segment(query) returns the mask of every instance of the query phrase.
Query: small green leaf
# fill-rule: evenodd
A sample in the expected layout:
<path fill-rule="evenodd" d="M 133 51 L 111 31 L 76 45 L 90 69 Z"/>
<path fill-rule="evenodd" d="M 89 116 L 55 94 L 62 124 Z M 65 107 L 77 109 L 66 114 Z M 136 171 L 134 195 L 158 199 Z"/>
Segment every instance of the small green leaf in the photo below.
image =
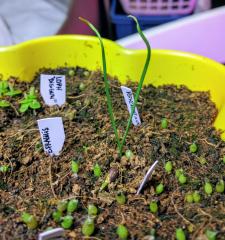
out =
<path fill-rule="evenodd" d="M 0 81 L 0 96 L 4 94 L 8 91 L 8 86 L 9 88 L 8 83 L 7 81 L 6 81 Z"/>
<path fill-rule="evenodd" d="M 16 90 L 12 89 L 8 92 L 4 94 L 7 96 L 8 96 L 12 97 L 18 95 L 22 93 L 21 90 Z"/>
<path fill-rule="evenodd" d="M 4 108 L 5 107 L 9 107 L 10 105 L 10 103 L 8 101 L 4 100 L 0 100 L 0 107 Z"/>
<path fill-rule="evenodd" d="M 30 108 L 34 109 L 38 109 L 42 106 L 41 105 L 37 100 L 33 100 L 29 105 Z"/>
<path fill-rule="evenodd" d="M 207 229 L 205 234 L 206 234 L 208 240 L 216 240 L 217 231 L 216 233 L 216 231 L 212 231 Z"/>
<path fill-rule="evenodd" d="M 29 95 L 27 96 L 32 97 L 36 98 L 35 92 L 35 88 L 33 87 L 31 87 L 29 91 Z"/>
<path fill-rule="evenodd" d="M 27 102 L 25 105 L 25 103 L 21 105 L 19 109 L 19 112 L 23 113 L 27 111 L 29 107 L 29 105 Z"/>

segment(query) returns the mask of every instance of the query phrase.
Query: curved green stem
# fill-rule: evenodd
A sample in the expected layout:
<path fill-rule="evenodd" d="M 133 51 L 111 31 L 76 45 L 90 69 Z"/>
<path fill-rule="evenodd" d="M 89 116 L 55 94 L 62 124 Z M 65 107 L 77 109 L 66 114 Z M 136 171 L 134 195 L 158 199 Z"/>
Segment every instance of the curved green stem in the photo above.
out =
<path fill-rule="evenodd" d="M 134 103 L 131 109 L 131 113 L 129 118 L 128 121 L 127 125 L 120 147 L 119 152 L 122 153 L 122 149 L 125 143 L 132 121 L 132 119 L 135 109 L 140 93 L 147 71 L 149 66 L 151 54 L 151 48 L 149 43 L 147 39 L 143 33 L 139 25 L 137 18 L 131 15 L 127 16 L 131 18 L 136 22 L 136 27 L 139 34 L 143 40 L 146 45 L 147 49 L 147 55 L 144 67 L 141 75 L 140 80 L 138 84 L 138 87 L 136 91 L 134 99 Z"/>
<path fill-rule="evenodd" d="M 113 128 L 116 139 L 118 150 L 121 151 L 122 148 L 121 149 L 121 145 L 118 133 L 115 120 L 113 113 L 112 100 L 111 102 L 110 89 L 109 82 L 107 78 L 107 71 L 106 62 L 105 51 L 103 43 L 101 36 L 95 27 L 87 20 L 83 18 L 79 17 L 79 19 L 88 25 L 95 33 L 99 40 L 101 48 L 102 55 L 103 71 L 105 87 L 105 89 L 107 100 L 108 110 L 112 127 Z M 120 151 L 120 155 L 121 155 L 121 153 Z"/>

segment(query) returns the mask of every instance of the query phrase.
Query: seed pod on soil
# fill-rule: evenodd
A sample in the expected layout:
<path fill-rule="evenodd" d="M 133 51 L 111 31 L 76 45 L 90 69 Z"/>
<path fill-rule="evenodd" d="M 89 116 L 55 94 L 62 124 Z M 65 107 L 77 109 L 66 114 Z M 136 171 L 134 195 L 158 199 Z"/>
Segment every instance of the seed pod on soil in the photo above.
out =
<path fill-rule="evenodd" d="M 109 179 L 110 183 L 115 181 L 117 178 L 119 174 L 118 168 L 116 167 L 112 167 L 109 172 Z"/>
<path fill-rule="evenodd" d="M 112 167 L 110 170 L 108 175 L 107 175 L 105 180 L 102 184 L 100 188 L 100 191 L 104 190 L 108 185 L 109 183 L 114 182 L 117 178 L 119 174 L 118 168 L 116 167 Z"/>

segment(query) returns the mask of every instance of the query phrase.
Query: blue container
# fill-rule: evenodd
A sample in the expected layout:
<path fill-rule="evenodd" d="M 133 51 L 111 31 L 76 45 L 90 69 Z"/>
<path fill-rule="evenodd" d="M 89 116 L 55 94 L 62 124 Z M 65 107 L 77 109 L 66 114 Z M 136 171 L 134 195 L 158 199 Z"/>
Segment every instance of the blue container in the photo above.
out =
<path fill-rule="evenodd" d="M 123 11 L 121 6 L 118 0 L 113 0 L 111 6 L 110 12 L 111 22 L 114 24 L 116 37 L 118 39 L 129 35 L 137 32 L 136 27 L 136 26 L 133 20 L 127 17 L 127 16 Z M 141 29 L 144 30 L 148 28 L 154 27 L 161 24 L 176 20 L 181 18 L 185 16 L 184 15 L 180 16 L 181 15 L 177 16 L 136 16 L 139 22 Z"/>

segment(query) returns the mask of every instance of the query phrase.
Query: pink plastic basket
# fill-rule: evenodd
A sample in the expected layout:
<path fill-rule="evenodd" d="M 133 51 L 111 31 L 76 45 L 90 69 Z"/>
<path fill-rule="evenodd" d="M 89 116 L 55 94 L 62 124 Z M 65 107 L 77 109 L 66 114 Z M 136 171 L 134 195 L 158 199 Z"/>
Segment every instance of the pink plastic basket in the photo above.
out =
<path fill-rule="evenodd" d="M 125 12 L 129 14 L 140 15 L 183 15 L 192 13 L 196 4 L 196 0 L 120 0 L 122 6 Z"/>

